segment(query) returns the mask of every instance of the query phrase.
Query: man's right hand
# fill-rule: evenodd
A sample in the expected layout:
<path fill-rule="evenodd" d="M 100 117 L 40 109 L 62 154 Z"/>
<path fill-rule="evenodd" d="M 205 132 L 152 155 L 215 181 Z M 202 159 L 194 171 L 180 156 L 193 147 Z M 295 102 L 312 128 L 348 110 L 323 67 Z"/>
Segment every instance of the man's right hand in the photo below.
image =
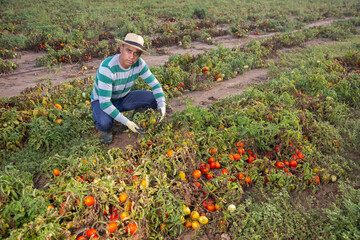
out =
<path fill-rule="evenodd" d="M 132 131 L 136 133 L 145 134 L 145 133 L 141 127 L 132 121 L 129 120 L 126 124 L 127 127 Z"/>

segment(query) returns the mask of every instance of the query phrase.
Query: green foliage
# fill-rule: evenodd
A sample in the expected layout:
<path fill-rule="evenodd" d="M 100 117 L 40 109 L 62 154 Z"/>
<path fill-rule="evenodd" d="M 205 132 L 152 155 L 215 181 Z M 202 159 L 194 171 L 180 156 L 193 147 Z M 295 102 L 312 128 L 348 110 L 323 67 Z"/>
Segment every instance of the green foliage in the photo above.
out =
<path fill-rule="evenodd" d="M 350 239 L 355 239 L 360 236 L 360 232 L 359 228 L 360 224 L 359 220 L 360 218 L 360 200 L 359 202 L 360 193 L 359 189 L 355 189 L 348 185 L 342 184 L 340 186 L 340 190 L 343 195 L 330 209 L 326 209 L 325 211 L 330 222 L 327 225 L 327 230 L 329 231 L 329 235 L 333 238 Z"/>

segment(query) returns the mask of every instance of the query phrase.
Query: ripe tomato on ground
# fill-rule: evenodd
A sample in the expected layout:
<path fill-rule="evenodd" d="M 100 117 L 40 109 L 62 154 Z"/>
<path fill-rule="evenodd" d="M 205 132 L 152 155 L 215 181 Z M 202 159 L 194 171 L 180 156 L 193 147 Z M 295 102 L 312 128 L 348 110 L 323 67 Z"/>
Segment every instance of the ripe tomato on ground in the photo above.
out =
<path fill-rule="evenodd" d="M 85 205 L 90 206 L 92 206 L 95 202 L 95 198 L 93 196 L 89 196 L 85 198 L 85 203 L 84 201 Z"/>
<path fill-rule="evenodd" d="M 55 176 L 59 176 L 60 175 L 60 171 L 58 169 L 54 169 L 53 172 Z"/>
<path fill-rule="evenodd" d="M 236 143 L 236 146 L 239 148 L 244 146 L 243 142 L 240 141 Z"/>
<path fill-rule="evenodd" d="M 214 157 L 210 157 L 208 161 L 209 165 L 210 164 L 216 161 Z"/>
<path fill-rule="evenodd" d="M 192 228 L 195 230 L 199 228 L 200 226 L 199 222 L 197 221 L 193 221 L 192 224 Z"/>
<path fill-rule="evenodd" d="M 126 193 L 122 193 L 119 197 L 119 201 L 123 203 L 127 200 L 128 196 L 128 194 Z"/>
<path fill-rule="evenodd" d="M 127 227 L 126 230 L 129 234 L 130 231 L 130 234 L 134 234 L 137 229 L 137 226 L 135 222 L 131 222 Z"/>
<path fill-rule="evenodd" d="M 209 211 L 214 212 L 215 210 L 215 205 L 213 203 L 209 203 L 206 207 Z"/>
<path fill-rule="evenodd" d="M 294 160 L 291 160 L 289 164 L 290 164 L 291 167 L 297 167 L 298 163 Z"/>
<path fill-rule="evenodd" d="M 199 170 L 195 170 L 193 173 L 193 177 L 198 179 L 199 178 L 201 177 L 201 171 Z"/>
<path fill-rule="evenodd" d="M 241 158 L 240 154 L 235 153 L 234 155 L 233 153 L 234 160 L 240 160 Z"/>
<path fill-rule="evenodd" d="M 277 161 L 275 165 L 279 168 L 284 168 L 284 163 L 279 161 L 278 162 Z"/>
<path fill-rule="evenodd" d="M 97 237 L 96 231 L 98 230 L 92 228 L 90 229 L 88 229 L 86 233 L 87 236 L 90 237 L 95 236 L 96 235 Z"/>
<path fill-rule="evenodd" d="M 120 216 L 120 220 L 122 220 L 128 217 L 129 217 L 129 213 L 125 212 L 122 212 Z"/>
<path fill-rule="evenodd" d="M 217 149 L 213 148 L 209 150 L 209 154 L 213 154 L 212 155 L 216 153 L 216 150 Z"/>
<path fill-rule="evenodd" d="M 220 167 L 221 169 L 221 166 L 219 162 L 217 160 L 215 163 L 215 167 L 219 169 Z"/>
<path fill-rule="evenodd" d="M 108 224 L 109 230 L 110 233 L 114 233 L 118 227 L 116 222 L 111 222 Z"/>
<path fill-rule="evenodd" d="M 196 221 L 200 216 L 198 212 L 196 211 L 192 211 L 190 216 L 191 220 Z"/>
<path fill-rule="evenodd" d="M 226 169 L 223 169 L 222 172 L 223 175 L 228 174 L 230 172 Z"/>

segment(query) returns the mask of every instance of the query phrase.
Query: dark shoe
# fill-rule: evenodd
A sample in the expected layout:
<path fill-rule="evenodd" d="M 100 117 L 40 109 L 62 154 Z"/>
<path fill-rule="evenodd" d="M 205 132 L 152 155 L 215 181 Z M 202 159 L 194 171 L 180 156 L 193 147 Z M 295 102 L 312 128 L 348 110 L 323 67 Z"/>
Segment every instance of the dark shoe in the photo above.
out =
<path fill-rule="evenodd" d="M 102 132 L 101 136 L 100 137 L 101 143 L 104 144 L 109 144 L 111 143 L 113 139 L 113 135 L 111 130 L 107 131 Z"/>

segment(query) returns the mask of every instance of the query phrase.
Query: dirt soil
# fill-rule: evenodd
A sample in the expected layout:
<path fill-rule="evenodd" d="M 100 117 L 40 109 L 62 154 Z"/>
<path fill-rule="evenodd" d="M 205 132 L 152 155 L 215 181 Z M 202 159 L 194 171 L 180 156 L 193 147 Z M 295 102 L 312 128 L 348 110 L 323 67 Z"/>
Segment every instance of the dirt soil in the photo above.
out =
<path fill-rule="evenodd" d="M 0 87 L 1 85 L 0 97 L 10 97 L 19 95 L 24 90 L 30 87 L 34 87 L 37 83 L 51 81 L 54 86 L 75 78 L 83 78 L 95 75 L 97 68 L 103 59 L 95 59 L 83 64 L 79 63 L 73 64 L 64 64 L 59 67 L 45 68 L 47 67 L 36 67 L 35 63 L 37 58 L 41 57 L 45 53 L 37 53 L 25 51 L 18 53 L 18 58 L 14 60 L 20 65 L 15 72 L 7 75 L 0 75 Z M 180 111 L 186 108 L 186 99 L 191 100 L 192 104 L 207 107 L 214 101 L 234 95 L 243 93 L 244 90 L 251 85 L 260 83 L 268 80 L 267 69 L 263 68 L 248 71 L 243 74 L 231 79 L 216 83 L 213 88 L 202 91 L 193 91 L 167 102 L 167 118 L 176 111 Z M 177 53 L 195 55 L 202 53 L 207 50 L 217 48 L 216 44 L 212 45 L 199 42 L 193 42 L 190 48 L 186 49 L 176 46 L 160 48 L 157 53 L 149 56 L 142 56 L 149 66 L 156 66 L 163 65 L 168 61 L 169 57 Z M 254 39 L 258 39 L 274 35 L 277 33 L 272 33 L 264 35 L 250 35 L 246 38 L 236 38 L 228 35 L 215 38 L 215 42 L 229 48 L 242 47 L 248 42 Z M 116 131 L 113 142 L 107 147 L 108 149 L 116 147 L 122 149 L 138 140 L 139 136 L 135 134 L 130 134 L 127 132 L 123 132 L 124 127 L 120 127 L 120 130 Z M 330 25 L 335 19 L 324 19 L 310 24 L 305 27 L 311 27 L 325 25 Z M 180 240 L 193 239 L 195 232 L 188 229 L 177 239 Z M 305 47 L 309 45 L 320 44 L 329 41 L 328 39 L 318 39 L 313 41 L 306 43 Z M 226 234 L 214 236 L 217 239 L 227 240 L 231 238 Z M 202 239 L 210 239 L 206 236 L 202 236 Z M 226 28 L 229 26 L 224 25 L 220 28 Z M 334 188 L 331 192 L 337 192 Z M 95 134 L 100 135 L 97 130 Z M 86 71 L 82 68 L 86 66 Z"/>

